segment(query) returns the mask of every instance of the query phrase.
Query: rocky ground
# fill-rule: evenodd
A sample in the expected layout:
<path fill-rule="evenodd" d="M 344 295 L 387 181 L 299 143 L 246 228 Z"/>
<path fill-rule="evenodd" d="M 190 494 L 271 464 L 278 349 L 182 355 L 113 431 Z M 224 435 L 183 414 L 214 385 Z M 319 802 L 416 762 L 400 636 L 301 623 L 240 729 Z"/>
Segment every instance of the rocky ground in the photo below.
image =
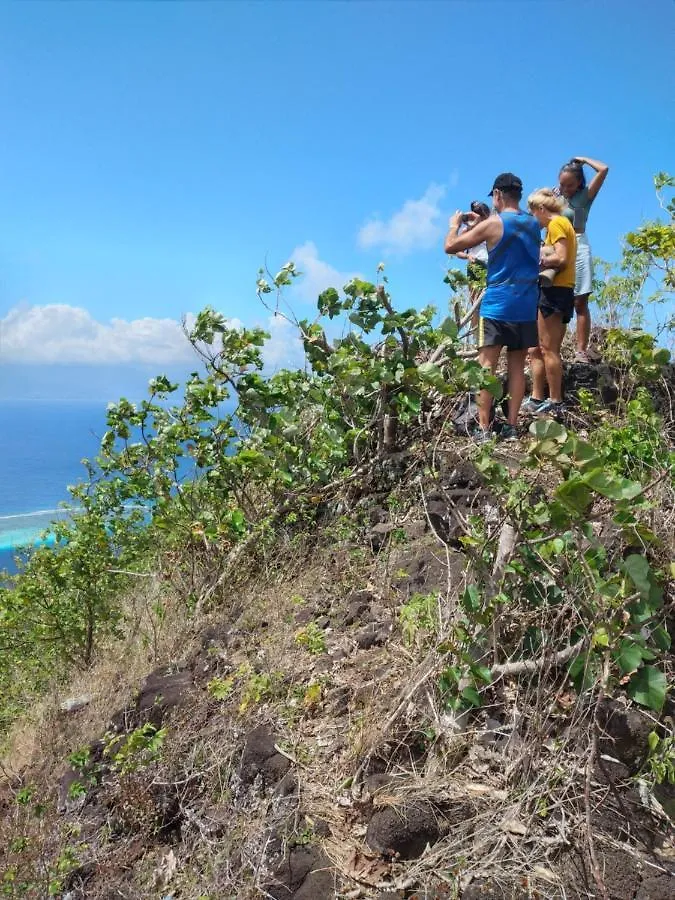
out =
<path fill-rule="evenodd" d="M 471 442 L 452 436 L 437 446 L 434 479 L 419 473 L 419 462 L 408 452 L 392 456 L 351 510 L 325 524 L 311 539 L 289 540 L 262 557 L 253 553 L 230 584 L 223 585 L 222 601 L 201 623 L 175 616 L 153 647 L 130 641 L 123 656 L 118 645 L 96 670 L 45 704 L 7 759 L 0 794 L 0 871 L 4 868 L 3 897 L 106 898 L 329 900 L 336 898 L 461 898 L 465 900 L 604 897 L 613 900 L 675 900 L 675 853 L 672 828 L 673 796 L 663 787 L 656 803 L 639 778 L 651 730 L 672 727 L 672 708 L 661 722 L 619 698 L 601 702 L 597 750 L 588 765 L 589 718 L 584 698 L 575 695 L 563 674 L 555 677 L 556 693 L 540 703 L 536 677 L 525 684 L 506 679 L 482 707 L 459 720 L 440 707 L 434 689 L 439 660 L 420 635 L 407 636 L 400 609 L 416 595 L 434 595 L 449 603 L 465 583 L 467 562 L 458 539 L 462 515 L 495 516 L 494 498 L 469 460 Z M 612 374 L 602 366 L 576 366 L 568 370 L 567 395 L 586 385 L 611 400 Z M 517 449 L 497 450 L 507 463 Z"/>

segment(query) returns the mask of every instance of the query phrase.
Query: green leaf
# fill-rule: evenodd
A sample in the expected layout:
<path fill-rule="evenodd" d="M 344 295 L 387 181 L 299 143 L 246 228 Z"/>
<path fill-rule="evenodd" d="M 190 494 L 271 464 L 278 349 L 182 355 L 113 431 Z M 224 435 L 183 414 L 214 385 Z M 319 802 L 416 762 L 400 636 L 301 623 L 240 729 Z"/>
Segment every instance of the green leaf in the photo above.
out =
<path fill-rule="evenodd" d="M 648 744 L 651 754 L 655 751 L 658 745 L 660 740 L 658 734 L 653 731 L 648 734 Z"/>
<path fill-rule="evenodd" d="M 466 686 L 461 693 L 461 697 L 472 706 L 479 707 L 483 704 L 480 695 L 474 686 Z"/>
<path fill-rule="evenodd" d="M 546 419 L 534 421 L 530 426 L 529 431 L 536 439 L 541 441 L 551 439 L 559 443 L 563 443 L 567 437 L 567 431 L 563 426 L 553 420 Z"/>
<path fill-rule="evenodd" d="M 443 334 L 447 337 L 453 339 L 457 337 L 458 331 L 457 325 L 453 318 L 447 316 L 441 324 L 440 329 Z"/>
<path fill-rule="evenodd" d="M 471 671 L 475 678 L 481 681 L 486 684 L 490 684 L 492 681 L 492 673 L 491 669 L 485 666 L 472 666 Z"/>
<path fill-rule="evenodd" d="M 592 445 L 582 440 L 575 433 L 570 433 L 563 448 L 568 455 L 578 464 L 581 471 L 588 468 L 592 465 L 598 463 L 598 454 Z"/>
<path fill-rule="evenodd" d="M 641 594 L 648 595 L 652 586 L 651 577 L 651 572 L 648 561 L 644 556 L 637 554 L 632 554 L 624 560 L 623 568 Z"/>
<path fill-rule="evenodd" d="M 628 686 L 628 694 L 634 701 L 655 711 L 659 712 L 663 706 L 666 697 L 667 681 L 664 673 L 652 666 L 645 666 L 632 677 Z"/>
<path fill-rule="evenodd" d="M 632 499 L 642 492 L 642 485 L 636 482 L 632 482 L 628 480 L 612 474 L 602 469 L 598 468 L 585 473 L 583 479 L 593 490 L 610 499 L 619 500 L 625 500 Z"/>
<path fill-rule="evenodd" d="M 480 595 L 476 586 L 470 585 L 464 592 L 462 599 L 462 604 L 467 612 L 475 612 L 480 609 L 481 603 Z"/>
<path fill-rule="evenodd" d="M 659 625 L 652 630 L 651 637 L 653 642 L 657 649 L 663 652 L 668 652 L 671 645 L 671 639 L 667 629 Z"/>
<path fill-rule="evenodd" d="M 627 674 L 636 671 L 642 663 L 642 649 L 633 641 L 629 639 L 624 639 L 621 642 L 615 658 L 620 669 L 623 674 Z"/>
<path fill-rule="evenodd" d="M 592 501 L 592 496 L 588 487 L 582 480 L 576 478 L 563 482 L 556 490 L 556 495 L 567 508 L 578 515 L 584 515 Z"/>
<path fill-rule="evenodd" d="M 420 379 L 436 387 L 443 388 L 446 384 L 442 371 L 438 365 L 430 362 L 420 363 L 417 369 Z"/>

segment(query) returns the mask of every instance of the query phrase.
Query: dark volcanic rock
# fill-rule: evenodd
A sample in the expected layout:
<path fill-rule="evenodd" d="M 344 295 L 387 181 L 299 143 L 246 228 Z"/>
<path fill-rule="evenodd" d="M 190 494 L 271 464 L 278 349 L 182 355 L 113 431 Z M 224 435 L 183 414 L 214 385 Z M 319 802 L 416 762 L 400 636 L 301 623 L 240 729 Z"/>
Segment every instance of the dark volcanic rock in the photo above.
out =
<path fill-rule="evenodd" d="M 248 785 L 252 784 L 259 775 L 262 777 L 264 787 L 278 783 L 288 771 L 291 765 L 289 760 L 274 748 L 275 739 L 266 726 L 260 725 L 248 733 L 240 762 L 239 775 L 242 782 Z"/>
<path fill-rule="evenodd" d="M 436 843 L 441 835 L 441 827 L 437 813 L 431 804 L 419 802 L 405 806 L 390 806 L 376 811 L 369 823 L 366 835 L 366 842 L 373 849 L 387 856 L 397 855 L 404 859 L 413 859 L 420 856 L 427 845 Z"/>
<path fill-rule="evenodd" d="M 373 552 L 379 552 L 386 542 L 390 532 L 394 530 L 396 526 L 391 522 L 381 522 L 374 526 L 373 527 L 368 534 L 368 539 L 371 545 Z"/>
<path fill-rule="evenodd" d="M 639 770 L 648 751 L 648 735 L 654 728 L 654 724 L 647 716 L 635 709 L 626 707 L 617 701 L 607 699 L 598 708 L 598 721 L 602 731 L 598 744 L 600 752 L 610 755 L 618 759 L 628 767 L 633 774 Z"/>
<path fill-rule="evenodd" d="M 335 900 L 335 880 L 330 862 L 320 848 L 312 846 L 294 847 L 287 857 L 274 873 L 273 882 L 265 887 L 266 895 L 277 900 Z"/>
<path fill-rule="evenodd" d="M 464 575 L 465 557 L 459 553 L 451 553 L 449 559 L 451 568 L 448 579 L 448 569 L 444 551 L 431 534 L 426 540 L 428 544 L 418 545 L 396 551 L 391 555 L 390 566 L 392 585 L 407 596 L 419 593 L 439 592 L 445 594 L 448 588 L 448 580 L 451 586 L 460 583 Z"/>
<path fill-rule="evenodd" d="M 149 723 L 160 729 L 168 711 L 186 702 L 193 684 L 192 673 L 185 664 L 174 664 L 159 668 L 150 673 L 142 682 L 136 701 L 136 720 L 138 725 Z"/>
<path fill-rule="evenodd" d="M 355 636 L 356 644 L 362 649 L 369 649 L 374 646 L 380 646 L 386 643 L 390 636 L 390 627 L 384 623 L 372 623 L 359 630 Z"/>
<path fill-rule="evenodd" d="M 371 591 L 363 590 L 351 594 L 347 599 L 347 608 L 343 618 L 343 625 L 348 627 L 359 622 L 369 622 L 371 605 L 375 598 Z"/>

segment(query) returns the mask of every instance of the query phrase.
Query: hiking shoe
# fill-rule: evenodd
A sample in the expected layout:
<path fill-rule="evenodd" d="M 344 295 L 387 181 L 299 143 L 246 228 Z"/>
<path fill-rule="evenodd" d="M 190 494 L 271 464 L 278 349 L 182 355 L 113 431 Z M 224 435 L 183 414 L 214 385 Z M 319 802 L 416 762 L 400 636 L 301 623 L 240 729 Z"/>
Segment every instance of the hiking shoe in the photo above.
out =
<path fill-rule="evenodd" d="M 590 364 L 592 361 L 590 356 L 588 352 L 579 350 L 575 354 L 574 361 L 578 363 Z"/>
<path fill-rule="evenodd" d="M 541 416 L 551 417 L 555 418 L 560 416 L 566 412 L 566 405 L 561 401 L 555 402 L 549 399 L 547 399 L 540 404 L 534 415 Z"/>
<path fill-rule="evenodd" d="M 481 445 L 489 443 L 493 440 L 494 436 L 493 432 L 489 429 L 485 430 L 479 427 L 473 432 L 473 439 L 475 443 Z"/>
<path fill-rule="evenodd" d="M 520 408 L 521 411 L 527 413 L 536 413 L 545 401 L 530 396 L 523 401 Z"/>
<path fill-rule="evenodd" d="M 501 441 L 514 441 L 519 439 L 516 427 L 510 424 L 506 423 L 502 426 L 499 437 Z"/>

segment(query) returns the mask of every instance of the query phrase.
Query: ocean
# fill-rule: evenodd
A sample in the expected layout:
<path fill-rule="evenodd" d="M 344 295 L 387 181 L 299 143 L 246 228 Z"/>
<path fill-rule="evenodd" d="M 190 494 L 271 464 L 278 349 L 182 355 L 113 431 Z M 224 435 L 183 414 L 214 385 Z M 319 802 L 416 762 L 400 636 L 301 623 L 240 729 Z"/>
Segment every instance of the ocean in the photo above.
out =
<path fill-rule="evenodd" d="M 83 479 L 86 475 L 81 459 L 96 456 L 101 437 L 105 430 L 106 404 L 74 401 L 31 401 L 0 401 L 0 570 L 15 571 L 14 557 L 18 547 L 36 543 L 41 532 L 56 518 L 63 515 L 59 510 L 59 503 L 70 499 L 67 486 Z"/>

